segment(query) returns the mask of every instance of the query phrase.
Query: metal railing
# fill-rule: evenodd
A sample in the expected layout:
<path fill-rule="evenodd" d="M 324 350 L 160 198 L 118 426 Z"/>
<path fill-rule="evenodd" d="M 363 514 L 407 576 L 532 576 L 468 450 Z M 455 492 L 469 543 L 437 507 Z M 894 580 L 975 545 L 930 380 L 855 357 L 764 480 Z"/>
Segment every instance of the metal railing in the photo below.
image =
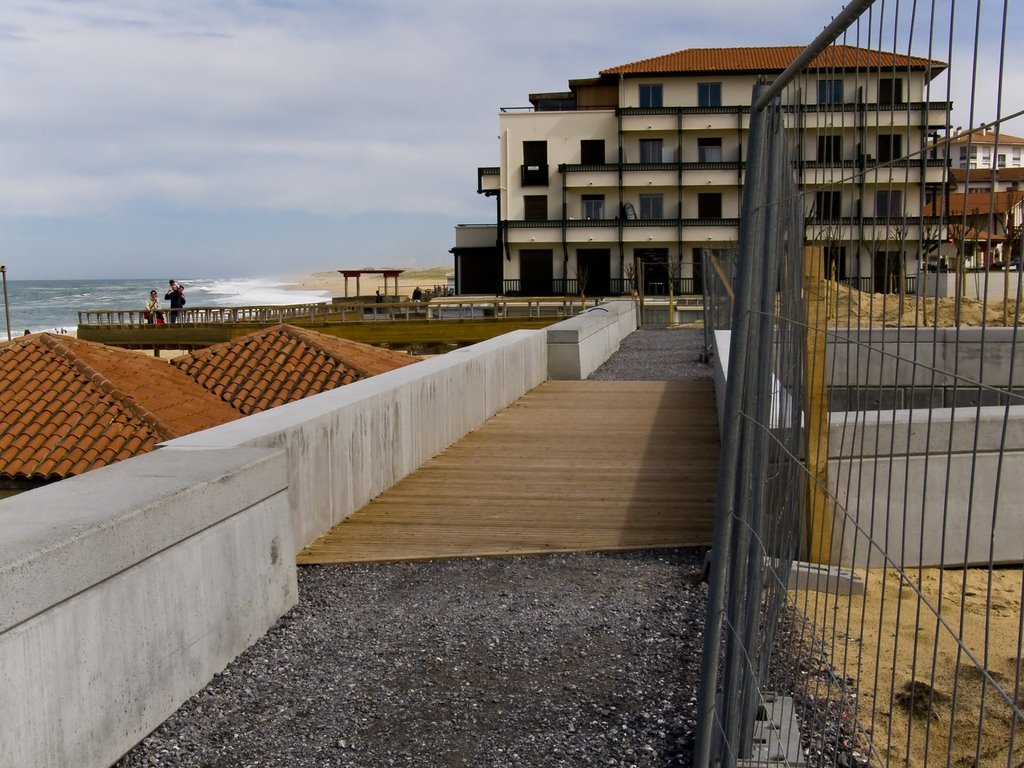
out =
<path fill-rule="evenodd" d="M 494 299 L 479 299 L 434 298 L 428 302 L 398 301 L 343 303 L 315 303 L 285 306 L 189 307 L 176 310 L 163 309 L 159 312 L 164 324 L 188 327 L 225 324 L 260 325 L 283 323 L 298 323 L 304 325 L 322 325 L 370 321 L 461 320 L 473 318 L 500 318 L 559 316 L 569 316 L 579 311 L 580 303 L 578 297 L 569 294 L 560 297 L 542 298 L 499 297 Z M 79 325 L 98 327 L 143 327 L 151 325 L 148 311 L 137 309 L 79 310 Z"/>
<path fill-rule="evenodd" d="M 957 162 L 957 148 L 1021 133 L 1021 104 L 1003 104 L 1005 76 L 1009 5 L 917 6 L 859 0 L 847 7 L 781 78 L 753 93 L 739 248 L 703 257 L 707 349 L 729 350 L 722 416 L 722 446 L 694 759 L 698 767 L 747 765 L 880 766 L 1018 766 L 1024 763 L 1024 577 L 1024 399 L 1020 280 L 1008 271 L 967 275 L 963 267 L 975 239 L 1007 261 L 1021 250 L 1021 222 L 999 205 L 1000 173 L 993 169 L 981 197 L 982 213 L 967 208 L 925 231 L 926 195 L 921 182 L 900 171 L 838 169 L 811 177 L 791 162 L 797 146 L 815 146 L 818 136 L 847 130 L 867 143 L 902 129 L 906 155 L 887 168 L 910 164 L 937 150 Z M 804 220 L 805 200 L 817 192 L 869 188 L 899 191 L 909 206 L 905 224 L 865 235 L 860 229 L 817 231 Z M 888 109 L 859 109 L 878 118 L 867 124 L 843 105 L 800 105 L 824 77 L 870 95 L 901 85 L 924 103 L 953 103 L 944 125 L 923 132 L 882 118 Z M 948 276 L 930 270 L 938 258 L 951 269 Z M 946 197 L 968 191 L 945 182 Z M 861 278 L 830 279 L 849 270 Z"/>

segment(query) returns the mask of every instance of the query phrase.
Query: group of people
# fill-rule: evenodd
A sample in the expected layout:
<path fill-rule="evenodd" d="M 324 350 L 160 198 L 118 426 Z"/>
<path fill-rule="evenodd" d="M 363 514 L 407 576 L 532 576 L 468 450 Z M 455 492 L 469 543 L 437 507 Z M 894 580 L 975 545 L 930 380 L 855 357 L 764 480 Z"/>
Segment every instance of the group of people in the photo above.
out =
<path fill-rule="evenodd" d="M 172 278 L 169 282 L 169 289 L 163 298 L 170 302 L 171 309 L 168 313 L 168 322 L 173 323 L 178 321 L 179 310 L 186 304 L 184 287 Z M 150 291 L 149 297 L 144 312 L 144 319 L 150 324 L 164 324 L 164 315 L 156 289 Z"/>

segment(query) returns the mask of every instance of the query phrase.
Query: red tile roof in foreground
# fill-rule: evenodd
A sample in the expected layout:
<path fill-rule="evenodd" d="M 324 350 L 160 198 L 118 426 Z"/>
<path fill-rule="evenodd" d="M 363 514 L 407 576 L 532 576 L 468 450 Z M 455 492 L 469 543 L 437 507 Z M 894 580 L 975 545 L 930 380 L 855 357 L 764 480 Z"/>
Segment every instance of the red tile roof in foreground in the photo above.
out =
<path fill-rule="evenodd" d="M 687 49 L 602 70 L 601 75 L 632 75 L 710 73 L 759 73 L 782 72 L 804 50 L 804 46 L 777 46 L 770 47 L 699 48 Z M 895 68 L 899 70 L 944 69 L 946 65 L 942 62 L 922 58 L 842 45 L 828 47 L 812 61 L 809 70 L 837 69 L 863 69 L 882 70 Z"/>
<path fill-rule="evenodd" d="M 0 477 L 34 480 L 55 480 L 74 475 L 152 450 L 157 443 L 236 419 L 241 415 L 181 373 L 157 358 L 60 335 L 43 333 L 21 338 L 0 346 Z"/>
<path fill-rule="evenodd" d="M 171 363 L 194 379 L 205 388 L 245 414 L 252 414 L 416 362 L 416 357 L 288 325 L 277 325 L 176 358 Z"/>

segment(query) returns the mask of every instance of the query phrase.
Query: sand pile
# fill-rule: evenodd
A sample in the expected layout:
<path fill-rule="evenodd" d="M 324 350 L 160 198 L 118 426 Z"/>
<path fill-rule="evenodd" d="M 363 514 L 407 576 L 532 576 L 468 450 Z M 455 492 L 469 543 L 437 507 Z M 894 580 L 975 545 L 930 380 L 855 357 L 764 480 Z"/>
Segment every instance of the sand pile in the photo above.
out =
<path fill-rule="evenodd" d="M 857 327 L 890 327 L 923 326 L 956 327 L 957 300 L 951 297 L 937 298 L 921 298 L 909 295 L 867 293 L 830 281 L 828 285 L 826 304 L 829 324 Z M 960 326 L 1009 326 L 1020 324 L 1021 308 L 1015 300 L 983 302 L 963 297 L 960 301 Z"/>

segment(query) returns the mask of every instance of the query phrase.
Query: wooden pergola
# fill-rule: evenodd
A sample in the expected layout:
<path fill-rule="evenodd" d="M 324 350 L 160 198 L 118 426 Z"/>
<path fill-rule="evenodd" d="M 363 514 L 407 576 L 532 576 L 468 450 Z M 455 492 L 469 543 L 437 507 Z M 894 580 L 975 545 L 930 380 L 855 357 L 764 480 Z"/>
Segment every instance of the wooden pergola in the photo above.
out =
<path fill-rule="evenodd" d="M 345 298 L 349 297 L 348 286 L 350 277 L 354 277 L 356 282 L 356 297 L 360 296 L 360 276 L 367 274 L 378 275 L 383 275 L 384 281 L 384 295 L 388 296 L 388 278 L 394 278 L 394 296 L 398 296 L 398 276 L 404 271 L 403 269 L 383 268 L 360 268 L 358 269 L 341 269 L 336 270 L 343 275 L 345 280 Z"/>

